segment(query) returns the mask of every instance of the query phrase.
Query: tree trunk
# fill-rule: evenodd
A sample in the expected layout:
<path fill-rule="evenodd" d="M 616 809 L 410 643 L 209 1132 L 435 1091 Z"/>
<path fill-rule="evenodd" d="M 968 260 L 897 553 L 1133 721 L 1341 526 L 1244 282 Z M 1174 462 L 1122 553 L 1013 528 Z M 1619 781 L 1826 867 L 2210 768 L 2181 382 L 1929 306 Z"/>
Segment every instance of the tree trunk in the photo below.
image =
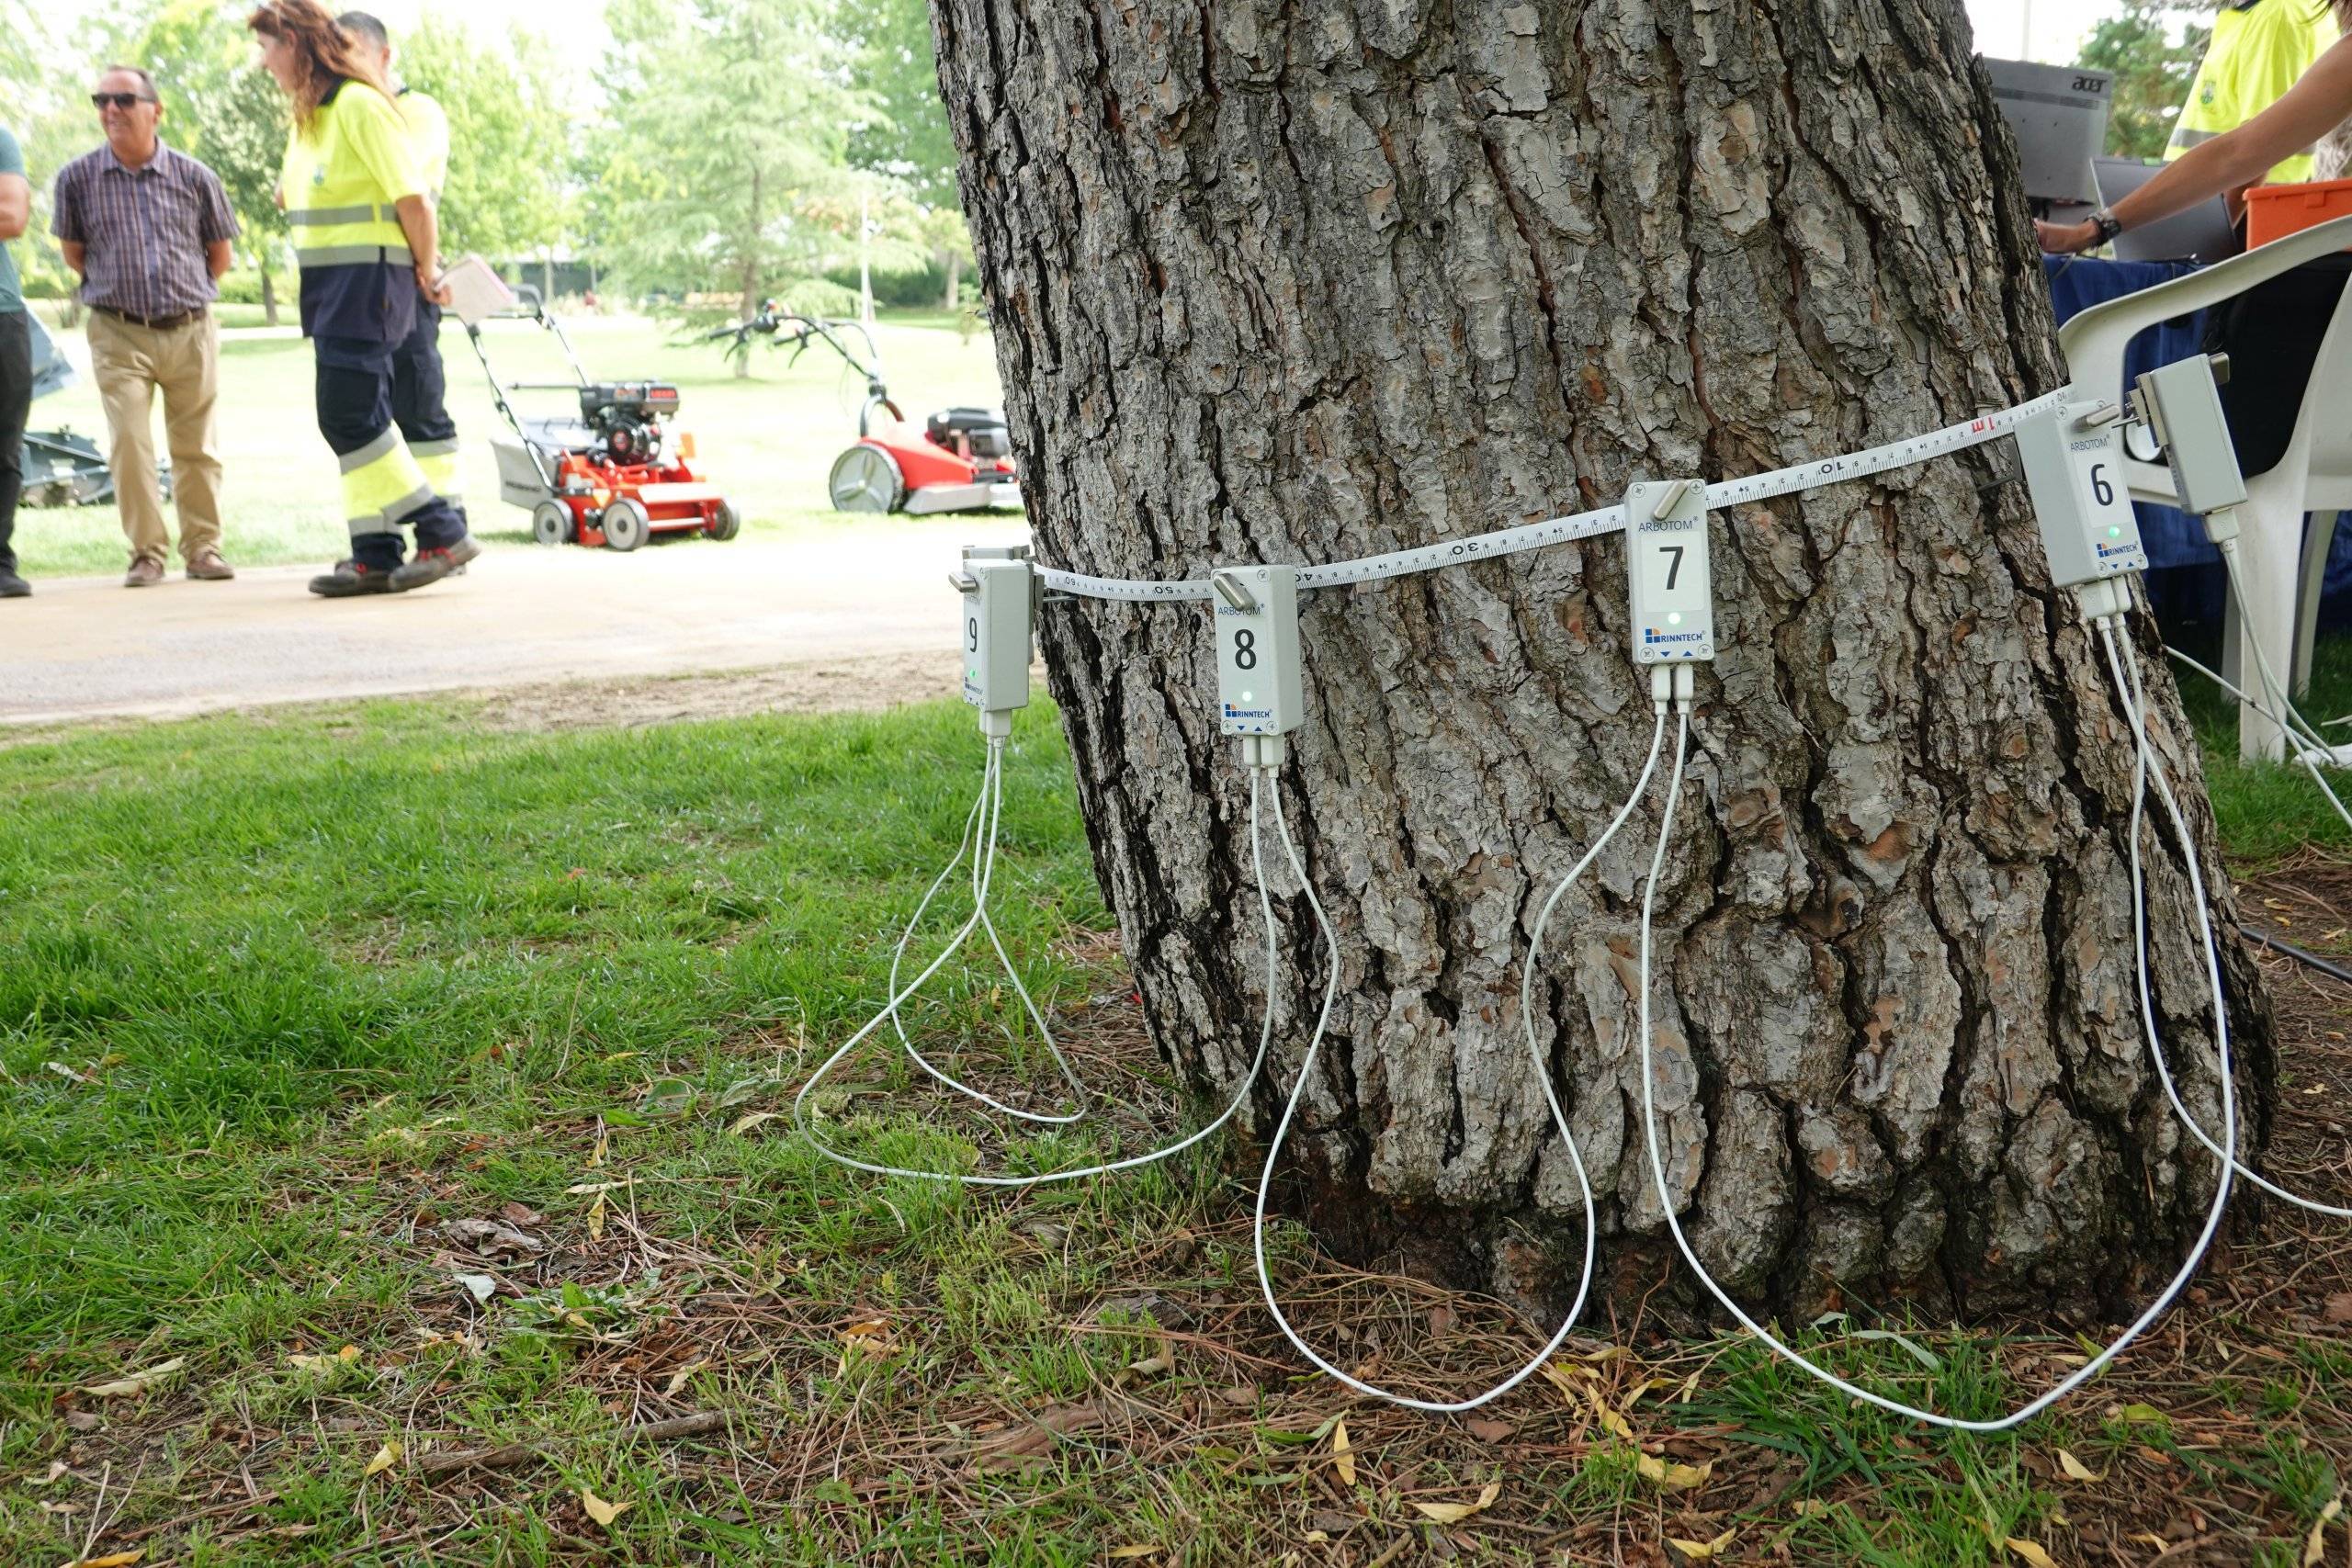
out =
<path fill-rule="evenodd" d="M 2008 138 L 1948 0 L 1714 0 L 1710 4 L 1230 0 L 1105 8 L 1071 0 L 934 0 L 940 66 L 1040 558 L 1091 574 L 1198 579 L 1213 562 L 1341 559 L 1587 509 L 1643 478 L 1729 478 L 1924 432 L 2057 385 L 2052 320 Z M 1702 672 L 1691 774 L 1658 897 L 1656 1021 L 1668 1170 L 1702 1258 L 1750 1303 L 1802 1311 L 1846 1289 L 1941 1310 L 2121 1308 L 2173 1269 L 2218 1176 L 2160 1097 L 2136 1012 L 2126 836 L 2132 750 L 2070 594 L 2054 593 L 2006 444 L 1713 517 L 1720 658 Z M 1537 905 L 1630 789 L 1651 730 L 1645 683 L 1628 663 L 1623 541 L 1611 537 L 1311 597 L 1304 609 L 1308 716 L 1282 781 L 1317 887 L 1338 927 L 1341 984 L 1330 1042 L 1304 1104 L 1291 1203 L 1334 1250 L 1555 1301 L 1578 1239 L 1575 1187 L 1518 1036 L 1517 991 Z M 1208 708 L 1215 676 L 1202 608 L 1079 603 L 1049 607 L 1040 635 L 1099 868 L 1159 1043 L 1204 1096 L 1244 1068 L 1263 1000 L 1241 778 Z M 1632 1294 L 1654 1285 L 1664 1226 L 1643 1153 L 1633 989 L 1638 900 L 1663 787 L 1555 916 L 1541 990 L 1555 1068 Z M 2181 865 L 2170 848 L 2151 856 L 2156 993 L 2184 1095 L 2218 1129 L 2211 1014 Z M 1293 877 L 1275 871 L 1284 935 L 1275 1066 L 1250 1119 L 1263 1137 L 1299 1063 L 1327 960 Z M 2218 919 L 2231 905 L 2176 694 L 2145 625 L 2138 632 L 2160 741 L 2192 807 Z M 2267 1087 L 2268 1017 L 2255 968 L 2230 935 L 2224 960 L 2245 1082 Z"/>
<path fill-rule="evenodd" d="M 266 251 L 259 255 L 261 302 L 265 311 L 266 325 L 275 329 L 278 324 L 278 307 L 274 284 L 274 277 Z"/>

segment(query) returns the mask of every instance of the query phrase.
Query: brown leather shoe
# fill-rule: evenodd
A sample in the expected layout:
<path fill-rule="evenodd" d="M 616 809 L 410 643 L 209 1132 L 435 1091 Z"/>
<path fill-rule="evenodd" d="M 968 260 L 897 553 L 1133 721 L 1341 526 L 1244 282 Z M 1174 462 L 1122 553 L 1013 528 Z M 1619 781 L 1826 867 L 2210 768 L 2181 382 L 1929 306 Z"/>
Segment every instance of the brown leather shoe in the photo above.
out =
<path fill-rule="evenodd" d="M 235 571 L 216 550 L 206 550 L 187 564 L 186 575 L 189 580 L 220 581 L 234 580 Z"/>
<path fill-rule="evenodd" d="M 161 562 L 140 557 L 132 562 L 124 579 L 124 586 L 134 588 L 158 584 L 164 580 L 164 570 Z"/>

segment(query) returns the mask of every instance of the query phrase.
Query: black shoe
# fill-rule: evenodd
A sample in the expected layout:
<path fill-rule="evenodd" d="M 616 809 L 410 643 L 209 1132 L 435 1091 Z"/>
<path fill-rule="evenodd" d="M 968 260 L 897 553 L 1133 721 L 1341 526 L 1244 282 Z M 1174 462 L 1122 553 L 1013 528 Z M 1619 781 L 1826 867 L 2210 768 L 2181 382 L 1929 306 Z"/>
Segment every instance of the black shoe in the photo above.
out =
<path fill-rule="evenodd" d="M 0 570 L 0 598 L 19 598 L 31 596 L 31 585 L 22 577 L 12 570 Z"/>
<path fill-rule="evenodd" d="M 378 570 L 351 560 L 337 562 L 331 572 L 311 579 L 308 586 L 311 592 L 326 597 L 348 597 L 401 592 L 397 570 Z"/>
<path fill-rule="evenodd" d="M 391 574 L 395 590 L 404 592 L 429 585 L 455 573 L 481 554 L 479 546 L 470 536 L 465 536 L 450 547 L 436 548 L 419 548 L 413 558 Z"/>

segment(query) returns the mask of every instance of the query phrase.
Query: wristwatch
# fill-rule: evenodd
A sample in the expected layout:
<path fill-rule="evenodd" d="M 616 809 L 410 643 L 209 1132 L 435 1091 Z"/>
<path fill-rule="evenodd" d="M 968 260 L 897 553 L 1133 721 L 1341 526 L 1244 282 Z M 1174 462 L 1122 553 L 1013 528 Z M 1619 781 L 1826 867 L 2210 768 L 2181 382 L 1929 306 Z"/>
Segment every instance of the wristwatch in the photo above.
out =
<path fill-rule="evenodd" d="M 2092 214 L 2089 220 L 2097 231 L 2096 244 L 2110 243 L 2123 230 L 2123 225 L 2115 216 L 2111 208 L 2102 207 Z"/>

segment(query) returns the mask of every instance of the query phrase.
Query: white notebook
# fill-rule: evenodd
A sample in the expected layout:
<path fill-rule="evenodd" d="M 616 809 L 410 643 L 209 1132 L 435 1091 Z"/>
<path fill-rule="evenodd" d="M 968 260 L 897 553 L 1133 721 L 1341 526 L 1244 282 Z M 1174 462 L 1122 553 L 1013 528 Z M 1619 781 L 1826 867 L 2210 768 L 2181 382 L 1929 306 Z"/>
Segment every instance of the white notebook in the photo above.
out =
<path fill-rule="evenodd" d="M 449 308 L 466 325 L 472 325 L 514 307 L 516 298 L 483 258 L 470 254 L 444 271 L 441 281 L 449 288 L 453 299 Z"/>

